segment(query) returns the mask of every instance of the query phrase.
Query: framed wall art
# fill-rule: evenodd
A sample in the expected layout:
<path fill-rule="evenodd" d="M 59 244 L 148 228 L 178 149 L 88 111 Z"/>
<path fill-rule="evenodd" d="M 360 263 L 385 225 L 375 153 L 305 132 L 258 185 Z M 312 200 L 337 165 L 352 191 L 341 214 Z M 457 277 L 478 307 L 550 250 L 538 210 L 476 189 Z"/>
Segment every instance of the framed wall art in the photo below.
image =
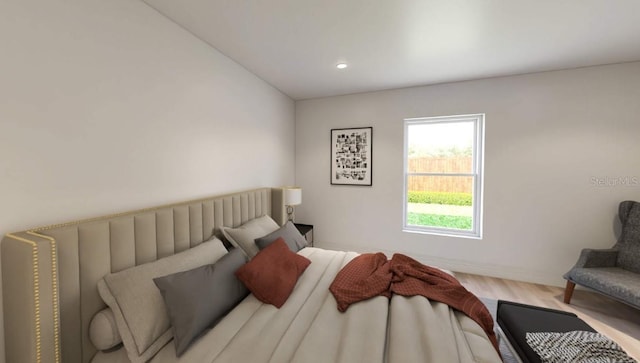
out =
<path fill-rule="evenodd" d="M 351 185 L 372 186 L 372 127 L 362 127 L 359 128 L 331 129 L 331 185 Z"/>

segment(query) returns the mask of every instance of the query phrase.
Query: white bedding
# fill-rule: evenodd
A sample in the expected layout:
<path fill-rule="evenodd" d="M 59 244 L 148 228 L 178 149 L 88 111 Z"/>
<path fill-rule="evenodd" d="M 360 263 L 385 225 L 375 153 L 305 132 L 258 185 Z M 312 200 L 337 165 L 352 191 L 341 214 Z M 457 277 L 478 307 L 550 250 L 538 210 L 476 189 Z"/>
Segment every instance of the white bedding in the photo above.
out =
<path fill-rule="evenodd" d="M 263 362 L 281 363 L 286 362 L 312 363 L 317 362 L 368 362 L 500 362 L 499 358 L 484 332 L 473 320 L 441 303 L 432 303 L 420 296 L 407 298 L 395 295 L 391 302 L 385 297 L 378 297 L 355 304 L 344 313 L 338 312 L 335 299 L 327 289 L 339 270 L 358 254 L 351 252 L 332 251 L 315 248 L 306 248 L 297 252 L 313 261 L 300 278 L 294 291 L 281 309 L 262 303 L 251 294 L 217 325 L 193 344 L 181 358 L 176 358 L 173 340 L 167 345 L 150 361 L 154 363 Z M 106 354 L 99 351 L 92 363 L 115 362 L 128 362 L 122 350 Z"/>
<path fill-rule="evenodd" d="M 387 350 L 387 362 L 467 362 L 488 363 L 501 362 L 500 357 L 481 327 L 474 321 L 463 313 L 453 310 L 447 305 L 439 302 L 431 301 L 421 296 L 406 297 L 398 295 L 393 295 L 390 302 L 389 335 Z"/>
<path fill-rule="evenodd" d="M 154 363 L 183 362 L 197 363 L 218 362 L 278 362 L 383 362 L 388 308 L 388 299 L 380 297 L 358 304 L 358 308 L 341 314 L 336 307 L 336 302 L 328 289 L 335 276 L 342 267 L 357 255 L 356 253 L 332 251 L 315 248 L 305 248 L 298 253 L 313 261 L 298 281 L 295 289 L 285 304 L 279 309 L 261 302 L 251 294 L 211 330 L 194 343 L 180 358 L 176 358 L 173 340 L 167 345 L 150 361 Z M 110 354 L 98 353 L 93 362 L 126 362 L 126 356 L 117 351 Z"/>

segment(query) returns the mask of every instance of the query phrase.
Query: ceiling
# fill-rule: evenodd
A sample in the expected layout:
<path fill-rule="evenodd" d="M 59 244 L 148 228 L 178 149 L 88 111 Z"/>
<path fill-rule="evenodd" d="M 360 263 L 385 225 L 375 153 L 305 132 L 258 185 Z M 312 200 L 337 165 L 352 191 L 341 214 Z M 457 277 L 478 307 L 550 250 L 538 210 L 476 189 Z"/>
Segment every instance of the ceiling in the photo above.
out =
<path fill-rule="evenodd" d="M 142 0 L 163 14 L 295 100 L 405 87 L 640 60 L 640 0 L 319 0 Z M 338 62 L 347 62 L 348 68 L 341 70 L 335 68 Z"/>

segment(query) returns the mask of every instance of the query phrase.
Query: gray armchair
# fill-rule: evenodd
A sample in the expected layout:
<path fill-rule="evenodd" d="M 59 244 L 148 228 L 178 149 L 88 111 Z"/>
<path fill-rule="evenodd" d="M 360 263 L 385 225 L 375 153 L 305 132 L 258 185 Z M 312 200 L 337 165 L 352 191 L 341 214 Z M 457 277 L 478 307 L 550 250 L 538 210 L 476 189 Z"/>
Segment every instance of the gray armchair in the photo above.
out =
<path fill-rule="evenodd" d="M 590 249 L 583 249 L 577 263 L 573 268 L 563 276 L 567 281 L 565 292 L 564 302 L 569 304 L 576 284 L 584 286 L 640 309 L 640 202 L 624 201 L 619 204 L 619 217 L 622 224 L 622 232 L 619 239 L 613 248 L 600 250 Z"/>

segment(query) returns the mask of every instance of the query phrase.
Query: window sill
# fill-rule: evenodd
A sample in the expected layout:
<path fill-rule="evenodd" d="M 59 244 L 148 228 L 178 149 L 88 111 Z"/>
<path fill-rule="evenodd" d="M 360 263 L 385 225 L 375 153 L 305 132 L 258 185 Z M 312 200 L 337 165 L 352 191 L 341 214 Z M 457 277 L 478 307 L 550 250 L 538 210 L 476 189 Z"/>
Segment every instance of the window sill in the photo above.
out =
<path fill-rule="evenodd" d="M 408 226 L 404 226 L 402 231 L 408 233 L 432 235 L 450 237 L 464 238 L 471 239 L 482 240 L 482 235 L 472 232 L 448 230 L 442 229 L 438 229 L 416 228 Z"/>

